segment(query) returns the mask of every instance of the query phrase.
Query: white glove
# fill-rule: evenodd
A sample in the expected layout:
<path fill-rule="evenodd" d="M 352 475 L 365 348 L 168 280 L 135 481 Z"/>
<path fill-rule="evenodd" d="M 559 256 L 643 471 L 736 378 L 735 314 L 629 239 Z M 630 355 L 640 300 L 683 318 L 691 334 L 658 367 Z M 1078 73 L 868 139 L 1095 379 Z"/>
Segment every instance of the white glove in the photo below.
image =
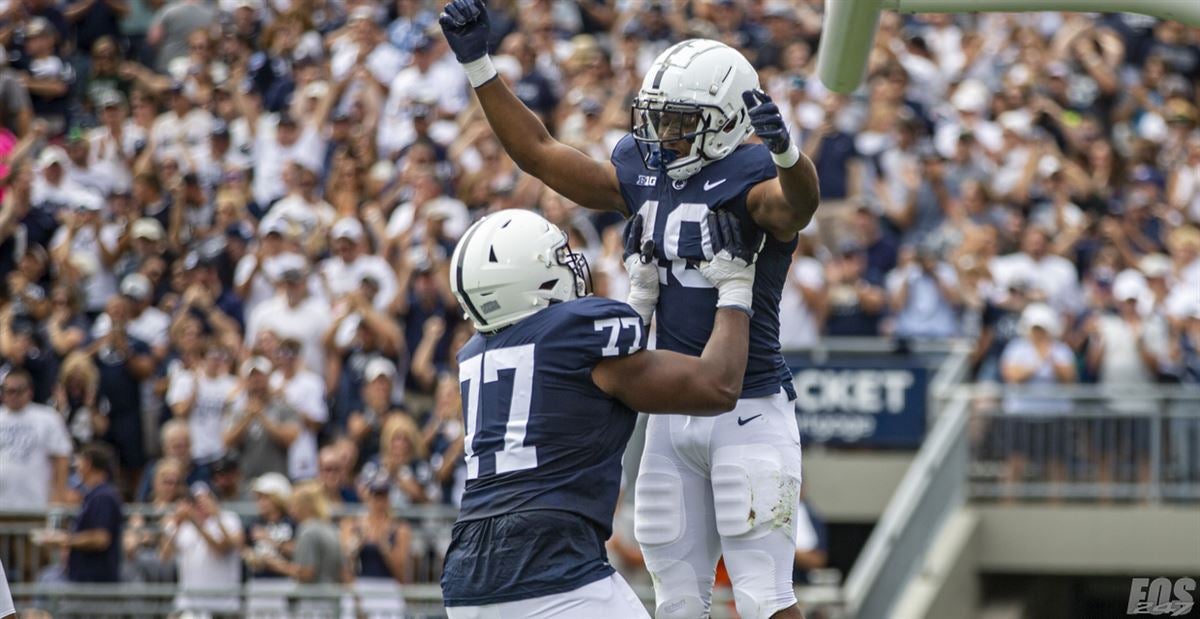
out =
<path fill-rule="evenodd" d="M 723 208 L 709 213 L 707 221 L 714 254 L 713 259 L 701 263 L 700 271 L 718 291 L 717 308 L 730 307 L 740 309 L 753 316 L 753 286 L 755 275 L 755 263 L 758 253 L 765 244 L 765 235 L 760 232 L 754 241 L 755 245 L 750 247 L 742 233 L 741 224 L 733 213 Z"/>
<path fill-rule="evenodd" d="M 630 287 L 626 301 L 643 319 L 644 324 L 649 325 L 658 300 L 659 290 L 659 276 L 657 262 L 652 260 L 648 263 L 643 263 L 641 254 L 633 254 L 625 258 L 624 264 L 629 276 Z"/>
<path fill-rule="evenodd" d="M 706 279 L 717 288 L 718 296 L 717 307 L 735 307 L 750 312 L 752 307 L 755 264 L 732 256 L 729 251 L 723 249 L 714 256 L 713 260 L 702 262 L 699 268 Z"/>

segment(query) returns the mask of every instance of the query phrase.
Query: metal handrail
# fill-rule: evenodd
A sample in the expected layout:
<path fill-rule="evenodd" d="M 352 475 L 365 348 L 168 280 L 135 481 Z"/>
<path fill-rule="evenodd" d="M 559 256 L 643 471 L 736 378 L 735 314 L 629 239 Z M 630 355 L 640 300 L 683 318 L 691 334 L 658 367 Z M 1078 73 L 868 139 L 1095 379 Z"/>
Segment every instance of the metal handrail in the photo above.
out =
<path fill-rule="evenodd" d="M 966 467 L 966 430 L 969 417 L 969 399 L 960 396 L 952 399 L 937 421 L 894 493 L 887 507 L 847 577 L 843 588 L 847 610 L 850 616 L 871 619 L 887 616 L 905 584 L 918 567 L 920 560 L 946 517 L 965 499 L 965 480 L 958 477 L 955 467 Z M 922 520 L 917 527 L 912 526 L 915 514 L 921 510 L 933 513 L 933 520 Z"/>
<path fill-rule="evenodd" d="M 393 509 L 393 518 L 411 521 L 453 520 L 457 517 L 458 509 L 450 505 L 438 504 L 416 505 Z M 53 505 L 43 510 L 31 510 L 24 508 L 12 509 L 0 506 L 0 518 L 13 519 L 38 519 L 54 516 L 72 516 L 78 514 L 79 506 Z M 221 503 L 221 509 L 235 513 L 240 517 L 251 517 L 258 514 L 256 503 L 247 501 L 234 501 Z M 149 503 L 131 503 L 123 505 L 123 511 L 126 516 L 136 515 L 149 516 L 158 515 L 161 511 Z M 337 506 L 331 510 L 331 517 L 335 519 L 359 515 L 366 512 L 365 506 L 350 504 Z"/>

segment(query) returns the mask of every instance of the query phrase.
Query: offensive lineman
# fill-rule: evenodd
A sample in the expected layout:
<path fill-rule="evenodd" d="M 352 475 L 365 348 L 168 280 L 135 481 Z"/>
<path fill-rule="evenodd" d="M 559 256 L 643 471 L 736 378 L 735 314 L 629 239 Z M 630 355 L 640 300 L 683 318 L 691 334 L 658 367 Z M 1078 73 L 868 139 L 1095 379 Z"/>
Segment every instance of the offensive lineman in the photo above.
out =
<path fill-rule="evenodd" d="M 488 216 L 467 230 L 452 257 L 451 287 L 478 332 L 458 353 L 465 425 L 466 488 L 442 576 L 443 597 L 450 619 L 622 619 L 648 616 L 635 594 L 607 562 L 604 544 L 610 534 L 620 484 L 622 456 L 640 410 L 664 411 L 683 401 L 691 410 L 713 415 L 735 405 L 745 367 L 755 254 L 739 243 L 736 219 L 725 213 L 713 214 L 714 244 L 722 249 L 699 269 L 718 290 L 716 324 L 701 357 L 643 349 L 643 319 L 626 303 L 590 296 L 586 262 L 567 247 L 567 237 L 559 228 L 530 211 L 511 209 Z"/>
<path fill-rule="evenodd" d="M 635 494 L 635 534 L 655 583 L 656 619 L 694 619 L 708 616 L 716 560 L 723 555 L 733 583 L 736 607 L 743 619 L 801 618 L 791 581 L 796 511 L 801 477 L 800 446 L 792 401 L 796 398 L 778 341 L 778 305 L 798 232 L 809 223 L 820 201 L 815 168 L 792 141 L 777 108 L 759 88 L 758 74 L 739 52 L 713 40 L 688 40 L 668 48 L 654 62 L 632 107 L 633 131 L 618 143 L 609 163 L 599 162 L 553 139 L 537 118 L 498 80 L 487 51 L 489 23 L 483 0 L 452 0 L 438 19 L 452 50 L 465 69 L 491 127 L 514 162 L 561 194 L 587 208 L 618 211 L 634 218 L 626 233 L 655 241 L 656 266 L 626 253 L 631 282 L 630 302 L 646 322 L 657 312 L 657 348 L 698 355 L 713 329 L 713 290 L 695 267 L 714 253 L 705 214 L 714 209 L 733 213 L 747 233 L 765 233 L 766 243 L 759 254 L 754 285 L 749 350 L 741 400 L 732 413 L 705 419 L 671 415 L 651 417 Z M 764 145 L 743 144 L 753 130 Z"/>

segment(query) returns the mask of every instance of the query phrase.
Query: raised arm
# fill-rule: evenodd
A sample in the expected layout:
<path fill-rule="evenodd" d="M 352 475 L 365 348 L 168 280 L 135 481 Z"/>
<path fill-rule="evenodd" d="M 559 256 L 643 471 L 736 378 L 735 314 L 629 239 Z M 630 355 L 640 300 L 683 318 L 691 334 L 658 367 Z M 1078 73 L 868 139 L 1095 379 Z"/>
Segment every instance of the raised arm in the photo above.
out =
<path fill-rule="evenodd" d="M 554 139 L 537 116 L 521 102 L 498 76 L 487 52 L 487 42 L 490 26 L 483 0 L 453 0 L 442 12 L 439 22 L 450 46 L 466 71 L 490 126 L 508 154 L 521 169 L 543 181 L 547 186 L 571 200 L 588 208 L 626 212 L 614 167 L 609 163 L 595 160 L 583 153 Z"/>
<path fill-rule="evenodd" d="M 777 178 L 758 183 L 747 195 L 747 207 L 754 221 L 780 241 L 788 242 L 811 221 L 819 204 L 820 198 L 818 179 L 814 164 L 792 140 L 778 108 L 764 92 L 756 90 L 742 93 L 755 132 L 771 152 L 778 171 Z"/>

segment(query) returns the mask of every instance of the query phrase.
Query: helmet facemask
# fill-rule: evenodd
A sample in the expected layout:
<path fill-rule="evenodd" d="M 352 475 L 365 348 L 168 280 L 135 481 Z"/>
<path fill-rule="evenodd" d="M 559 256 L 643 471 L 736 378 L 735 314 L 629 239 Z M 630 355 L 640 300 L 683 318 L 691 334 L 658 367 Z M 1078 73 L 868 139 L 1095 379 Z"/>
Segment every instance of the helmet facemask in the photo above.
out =
<path fill-rule="evenodd" d="M 647 169 L 657 172 L 664 171 L 674 180 L 685 180 L 699 171 L 703 166 L 728 154 L 732 149 L 725 143 L 730 141 L 715 139 L 723 134 L 735 131 L 739 128 L 738 118 L 729 118 L 719 106 L 688 102 L 661 102 L 661 98 L 638 95 L 631 109 L 632 134 Z M 744 106 L 738 113 L 738 117 L 745 117 Z M 740 135 L 735 142 L 739 142 L 745 137 Z"/>
<path fill-rule="evenodd" d="M 566 232 L 563 234 L 563 243 L 554 250 L 554 263 L 567 268 L 572 277 L 571 286 L 568 290 L 574 295 L 570 297 L 560 299 L 558 295 L 551 298 L 551 303 L 589 296 L 592 292 L 590 268 L 585 257 L 581 254 L 571 250 Z M 561 285 L 554 285 L 552 290 L 558 290 Z"/>

